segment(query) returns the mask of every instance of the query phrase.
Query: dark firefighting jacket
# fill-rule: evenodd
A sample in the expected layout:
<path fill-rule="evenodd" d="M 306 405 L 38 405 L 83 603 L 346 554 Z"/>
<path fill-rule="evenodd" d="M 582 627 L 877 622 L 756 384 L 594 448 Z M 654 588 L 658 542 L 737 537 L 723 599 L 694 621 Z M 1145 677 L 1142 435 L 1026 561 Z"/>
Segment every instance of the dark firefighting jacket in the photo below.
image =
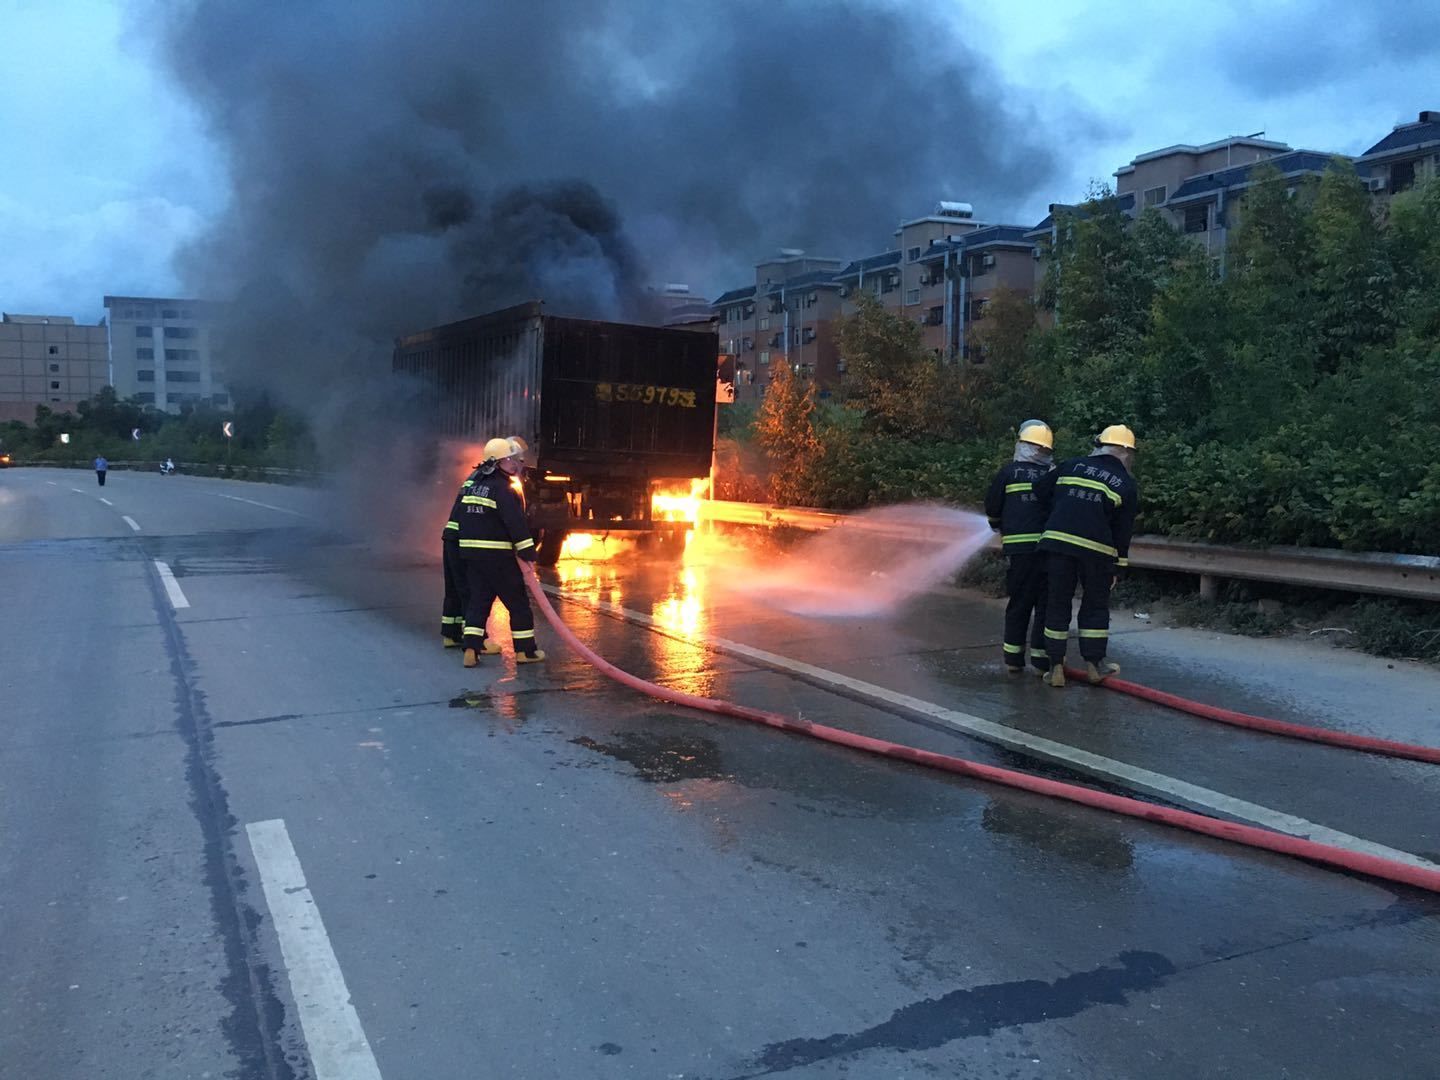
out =
<path fill-rule="evenodd" d="M 992 481 L 985 498 L 985 510 L 991 526 L 1002 533 L 1002 548 L 1006 554 L 1023 554 L 1035 551 L 1045 526 L 1046 512 L 1034 490 L 1035 483 L 1043 478 L 1051 469 L 1050 465 L 1021 461 L 1011 461 L 1000 469 Z"/>
<path fill-rule="evenodd" d="M 453 503 L 451 512 L 442 532 L 442 540 L 449 543 L 458 542 L 460 526 L 458 518 L 461 511 L 461 497 L 470 492 L 480 472 L 481 466 L 477 465 L 462 484 Z"/>
<path fill-rule="evenodd" d="M 1035 484 L 1035 493 L 1048 512 L 1039 546 L 1040 550 L 1074 554 L 1096 554 L 1114 559 L 1119 566 L 1128 565 L 1128 552 L 1139 502 L 1139 487 L 1119 459 L 1109 454 L 1094 454 L 1068 460 Z"/>
<path fill-rule="evenodd" d="M 533 561 L 536 555 L 534 538 L 527 522 L 523 497 L 512 488 L 510 476 L 498 468 L 480 469 L 463 485 L 453 507 L 445 532 L 458 543 L 461 556 L 496 551 L 512 552 L 524 560 Z M 449 523 L 454 523 L 458 528 L 450 530 Z"/>

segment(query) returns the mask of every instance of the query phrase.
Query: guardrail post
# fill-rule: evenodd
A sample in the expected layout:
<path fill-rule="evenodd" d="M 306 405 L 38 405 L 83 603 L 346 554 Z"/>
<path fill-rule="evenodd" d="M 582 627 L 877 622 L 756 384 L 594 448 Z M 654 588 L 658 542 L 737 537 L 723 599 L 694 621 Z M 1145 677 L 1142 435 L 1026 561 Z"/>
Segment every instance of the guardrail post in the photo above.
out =
<path fill-rule="evenodd" d="M 1201 574 L 1199 578 L 1199 595 L 1202 602 L 1209 603 L 1215 603 L 1217 596 L 1217 580 L 1213 574 Z"/>

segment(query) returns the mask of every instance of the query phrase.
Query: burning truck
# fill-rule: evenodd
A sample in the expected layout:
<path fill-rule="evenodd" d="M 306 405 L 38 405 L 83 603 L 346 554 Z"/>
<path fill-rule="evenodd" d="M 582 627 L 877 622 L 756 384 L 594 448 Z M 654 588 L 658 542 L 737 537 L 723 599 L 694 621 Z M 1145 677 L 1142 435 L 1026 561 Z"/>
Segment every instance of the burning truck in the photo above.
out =
<path fill-rule="evenodd" d="M 533 469 L 528 508 L 539 536 L 539 561 L 552 566 L 564 550 L 585 552 L 610 533 L 677 535 L 691 528 L 709 477 L 714 440 L 718 340 L 715 332 L 625 324 L 548 315 L 537 301 L 405 336 L 396 341 L 392 367 L 419 380 L 439 437 L 476 444 L 496 435 L 520 435 L 528 441 Z"/>

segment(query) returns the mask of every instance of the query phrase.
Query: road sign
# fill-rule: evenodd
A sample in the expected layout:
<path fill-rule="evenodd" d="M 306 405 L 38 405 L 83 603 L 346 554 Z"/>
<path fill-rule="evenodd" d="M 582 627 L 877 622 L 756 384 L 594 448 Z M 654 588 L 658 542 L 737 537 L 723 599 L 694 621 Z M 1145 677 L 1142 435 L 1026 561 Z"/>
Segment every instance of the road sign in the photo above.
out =
<path fill-rule="evenodd" d="M 63 444 L 68 445 L 70 441 L 70 435 L 67 433 L 61 433 L 59 436 L 60 442 Z"/>
<path fill-rule="evenodd" d="M 229 421 L 224 421 L 222 427 L 223 433 L 226 438 L 232 438 L 234 434 L 233 426 L 233 422 Z"/>
<path fill-rule="evenodd" d="M 139 428 L 133 428 L 132 431 L 132 440 L 139 441 L 141 437 L 141 432 Z"/>

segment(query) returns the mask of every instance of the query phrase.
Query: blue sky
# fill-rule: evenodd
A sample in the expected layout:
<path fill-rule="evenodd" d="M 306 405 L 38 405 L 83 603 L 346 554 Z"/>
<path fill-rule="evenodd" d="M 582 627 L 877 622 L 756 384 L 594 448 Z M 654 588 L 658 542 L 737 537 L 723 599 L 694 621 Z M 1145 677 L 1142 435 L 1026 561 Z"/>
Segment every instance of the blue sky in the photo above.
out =
<path fill-rule="evenodd" d="M 1062 143 L 1060 176 L 1011 211 L 1016 218 L 1038 220 L 1048 202 L 1075 200 L 1091 178 L 1105 178 L 1136 154 L 1177 142 L 1200 142 L 1259 130 L 1297 147 L 1356 153 L 1423 108 L 1440 108 L 1440 4 L 1400 0 L 1373 8 L 1328 0 L 1257 5 L 1230 0 L 1190 8 L 1169 2 L 973 4 L 933 0 L 937 32 L 948 16 L 956 34 L 991 64 L 997 103 L 1026 112 Z M 119 0 L 0 0 L 0 32 L 6 56 L 0 93 L 0 310 L 100 317 L 103 293 L 169 293 L 181 288 L 170 263 L 174 251 L 222 213 L 228 196 L 218 145 L 208 139 L 201 119 L 166 77 L 155 55 L 152 31 L 165 6 Z M 965 198 L 963 162 L 957 169 L 957 189 L 936 196 Z M 994 218 L 994 209 L 977 206 L 978 216 Z"/>

